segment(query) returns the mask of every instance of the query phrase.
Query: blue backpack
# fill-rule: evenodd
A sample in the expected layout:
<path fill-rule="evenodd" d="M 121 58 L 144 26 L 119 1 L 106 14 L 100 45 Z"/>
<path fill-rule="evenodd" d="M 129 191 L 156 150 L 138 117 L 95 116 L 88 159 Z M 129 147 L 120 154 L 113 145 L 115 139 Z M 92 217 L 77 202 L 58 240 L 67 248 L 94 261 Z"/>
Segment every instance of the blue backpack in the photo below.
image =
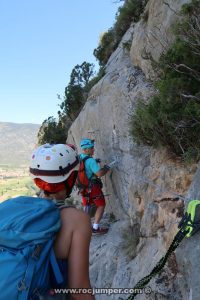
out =
<path fill-rule="evenodd" d="M 52 246 L 56 235 L 61 225 L 59 210 L 54 202 L 50 200 L 40 198 L 28 197 L 27 196 L 10 199 L 0 204 L 0 299 L 3 300 L 13 299 L 11 300 L 39 299 L 41 295 L 45 295 L 49 288 L 50 274 L 50 269 L 53 270 L 57 283 L 62 283 L 63 277 L 59 269 Z"/>

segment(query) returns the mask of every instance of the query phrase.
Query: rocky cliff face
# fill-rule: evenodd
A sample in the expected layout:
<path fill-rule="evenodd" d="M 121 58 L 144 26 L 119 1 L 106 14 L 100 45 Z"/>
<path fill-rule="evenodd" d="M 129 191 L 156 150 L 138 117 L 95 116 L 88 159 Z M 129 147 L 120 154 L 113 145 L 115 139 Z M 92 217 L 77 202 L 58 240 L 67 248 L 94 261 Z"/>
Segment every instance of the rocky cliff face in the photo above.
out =
<path fill-rule="evenodd" d="M 194 186 L 189 196 L 190 200 L 196 193 L 198 179 L 194 183 L 193 178 L 197 169 L 196 165 L 184 165 L 164 150 L 156 151 L 149 147 L 139 146 L 134 143 L 129 133 L 129 122 L 138 100 L 142 99 L 146 101 L 156 92 L 150 80 L 154 77 L 150 61 L 142 55 L 143 50 L 157 60 L 164 49 L 161 42 L 165 32 L 169 45 L 173 38 L 171 34 L 171 28 L 179 16 L 180 7 L 184 3 L 189 1 L 178 0 L 170 1 L 150 0 L 146 9 L 142 20 L 138 24 L 133 24 L 124 37 L 118 48 L 109 59 L 106 69 L 106 75 L 92 89 L 83 110 L 70 128 L 68 142 L 76 143 L 78 150 L 81 137 L 96 138 L 96 157 L 100 157 L 104 162 L 117 159 L 117 166 L 103 180 L 107 203 L 107 222 L 109 222 L 109 213 L 114 214 L 116 222 L 110 224 L 110 229 L 108 235 L 92 238 L 90 253 L 90 270 L 92 285 L 99 288 L 131 288 L 139 280 L 150 272 L 169 247 L 177 230 L 177 225 L 183 214 L 189 187 Z M 170 257 L 163 271 L 150 282 L 151 293 L 138 295 L 136 299 L 185 299 L 199 299 L 198 282 L 198 272 L 193 272 L 195 267 L 194 259 L 197 254 L 196 250 L 187 258 L 190 243 L 188 239 L 177 252 Z M 127 294 L 97 295 L 96 299 L 127 299 Z M 130 53 L 123 45 L 130 40 L 132 44 Z M 192 275 L 195 282 L 190 281 Z M 184 245 L 188 244 L 188 248 Z"/>
<path fill-rule="evenodd" d="M 140 22 L 135 25 L 135 33 L 133 37 L 130 54 L 133 64 L 141 68 L 145 74 L 147 78 L 154 78 L 156 74 L 153 71 L 151 63 L 152 59 L 158 61 L 161 54 L 166 52 L 168 48 L 174 40 L 173 31 L 174 26 L 176 22 L 180 17 L 180 7 L 184 4 L 190 2 L 190 0 L 150 0 L 147 5 Z"/>

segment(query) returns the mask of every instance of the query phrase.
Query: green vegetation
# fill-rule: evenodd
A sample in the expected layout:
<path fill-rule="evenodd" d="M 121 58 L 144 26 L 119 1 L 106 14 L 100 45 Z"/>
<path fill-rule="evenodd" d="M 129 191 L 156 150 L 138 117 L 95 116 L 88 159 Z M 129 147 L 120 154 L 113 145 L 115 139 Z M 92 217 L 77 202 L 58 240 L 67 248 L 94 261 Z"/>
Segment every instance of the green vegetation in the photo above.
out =
<path fill-rule="evenodd" d="M 70 76 L 70 81 L 68 85 L 65 89 L 65 95 L 63 100 L 60 105 L 60 109 L 58 112 L 58 120 L 52 116 L 45 120 L 42 124 L 38 133 L 38 144 L 51 143 L 65 143 L 67 138 L 67 133 L 69 128 L 78 115 L 86 101 L 89 92 L 93 85 L 97 83 L 100 78 L 104 75 L 104 71 L 101 68 L 97 76 L 94 71 L 94 65 L 86 62 L 84 62 L 80 65 L 76 65 L 73 69 Z M 61 101 L 61 98 L 58 94 L 58 97 Z"/>
<path fill-rule="evenodd" d="M 137 245 L 139 244 L 140 236 L 140 227 L 138 223 L 137 223 L 132 226 L 130 226 L 124 229 L 122 233 L 123 243 L 122 248 L 124 253 L 129 260 L 132 260 L 137 254 Z"/>
<path fill-rule="evenodd" d="M 176 40 L 167 53 L 161 57 L 159 64 L 160 72 L 159 77 L 161 78 L 155 83 L 158 92 L 147 104 L 140 102 L 133 116 L 131 123 L 131 132 L 136 142 L 156 147 L 163 146 L 167 147 L 171 152 L 187 161 L 200 160 L 200 140 L 199 136 L 200 130 L 200 42 L 200 1 L 194 0 L 191 3 L 183 6 L 182 10 L 183 20 L 177 24 L 175 31 Z"/>
<path fill-rule="evenodd" d="M 148 0 L 126 0 L 125 2 L 124 0 L 124 5 L 119 8 L 117 13 L 116 16 L 116 20 L 113 26 L 106 32 L 105 32 L 101 38 L 99 45 L 93 52 L 94 56 L 98 59 L 100 66 L 105 66 L 110 56 L 114 51 L 117 47 L 123 36 L 130 26 L 132 22 L 137 22 L 140 18 L 141 15 Z"/>
<path fill-rule="evenodd" d="M 66 141 L 66 135 L 64 122 L 63 122 L 60 120 L 58 121 L 52 116 L 47 119 L 43 121 L 42 125 L 39 130 L 38 135 L 38 144 L 53 143 L 65 143 Z"/>
<path fill-rule="evenodd" d="M 113 223 L 117 221 L 115 216 L 112 211 L 109 215 L 109 223 Z"/>
<path fill-rule="evenodd" d="M 86 62 L 84 62 L 80 65 L 76 65 L 71 72 L 70 81 L 68 85 L 65 89 L 65 96 L 63 101 L 60 106 L 62 113 L 70 118 L 70 120 L 74 120 L 76 118 L 85 102 L 89 91 L 88 90 L 88 86 L 90 82 L 90 81 L 94 76 L 94 65 Z"/>
<path fill-rule="evenodd" d="M 94 71 L 94 65 L 85 61 L 80 65 L 76 65 L 72 70 L 69 83 L 65 88 L 64 100 L 61 99 L 60 95 L 58 95 L 59 100 L 63 100 L 59 106 L 58 118 L 49 117 L 43 122 L 38 134 L 38 144 L 51 143 L 51 142 L 58 143 L 63 143 L 66 141 L 69 128 L 80 112 L 86 101 L 90 90 L 105 74 L 105 65 L 113 51 L 116 49 L 123 35 L 130 26 L 131 22 L 137 22 L 148 0 L 120 0 L 125 3 L 119 8 L 116 17 L 116 21 L 113 27 L 108 30 L 102 37 L 99 46 L 94 51 L 94 55 L 99 62 L 100 68 L 96 75 Z M 130 46 L 129 42 L 123 44 L 124 49 L 128 49 Z"/>
<path fill-rule="evenodd" d="M 9 165 L 4 164 L 0 164 L 0 202 L 15 196 L 22 196 L 26 195 L 31 196 L 35 195 L 38 190 L 38 189 L 34 184 L 28 173 L 28 167 L 23 166 L 19 166 L 17 167 Z"/>
<path fill-rule="evenodd" d="M 0 182 L 0 202 L 10 198 L 12 197 L 24 195 L 23 196 L 29 195 L 28 196 L 36 195 L 37 189 L 33 183 L 32 179 L 30 177 L 26 176 L 26 177 L 13 178 L 9 178 L 1 179 Z"/>

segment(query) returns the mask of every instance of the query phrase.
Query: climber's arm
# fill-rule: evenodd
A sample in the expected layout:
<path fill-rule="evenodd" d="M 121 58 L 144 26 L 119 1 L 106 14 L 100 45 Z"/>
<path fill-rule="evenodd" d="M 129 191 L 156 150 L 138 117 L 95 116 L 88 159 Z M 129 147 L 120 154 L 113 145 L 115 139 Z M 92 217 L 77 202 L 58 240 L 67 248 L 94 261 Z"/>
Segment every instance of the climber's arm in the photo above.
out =
<path fill-rule="evenodd" d="M 61 229 L 55 243 L 55 253 L 58 258 L 62 258 L 67 259 L 68 267 L 68 283 L 67 281 L 68 288 L 87 289 L 91 288 L 89 276 L 89 247 L 91 235 L 91 226 L 89 216 L 83 212 L 77 210 L 73 208 L 66 208 L 61 211 L 61 215 L 62 225 Z M 71 294 L 70 300 L 94 300 L 94 296 L 88 293 L 89 294 Z"/>

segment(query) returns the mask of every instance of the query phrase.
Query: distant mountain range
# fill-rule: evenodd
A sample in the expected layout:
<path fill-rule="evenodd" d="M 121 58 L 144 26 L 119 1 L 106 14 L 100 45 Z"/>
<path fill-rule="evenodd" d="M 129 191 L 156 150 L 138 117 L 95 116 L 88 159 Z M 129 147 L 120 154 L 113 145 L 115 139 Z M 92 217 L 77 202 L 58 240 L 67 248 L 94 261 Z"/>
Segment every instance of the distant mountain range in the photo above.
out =
<path fill-rule="evenodd" d="M 27 123 L 21 124 L 6 122 L 0 122 L 0 165 L 5 164 L 13 166 L 17 166 L 28 165 L 30 160 L 31 154 L 36 145 L 37 141 L 37 136 L 39 129 L 41 125 L 37 124 L 31 124 Z"/>

